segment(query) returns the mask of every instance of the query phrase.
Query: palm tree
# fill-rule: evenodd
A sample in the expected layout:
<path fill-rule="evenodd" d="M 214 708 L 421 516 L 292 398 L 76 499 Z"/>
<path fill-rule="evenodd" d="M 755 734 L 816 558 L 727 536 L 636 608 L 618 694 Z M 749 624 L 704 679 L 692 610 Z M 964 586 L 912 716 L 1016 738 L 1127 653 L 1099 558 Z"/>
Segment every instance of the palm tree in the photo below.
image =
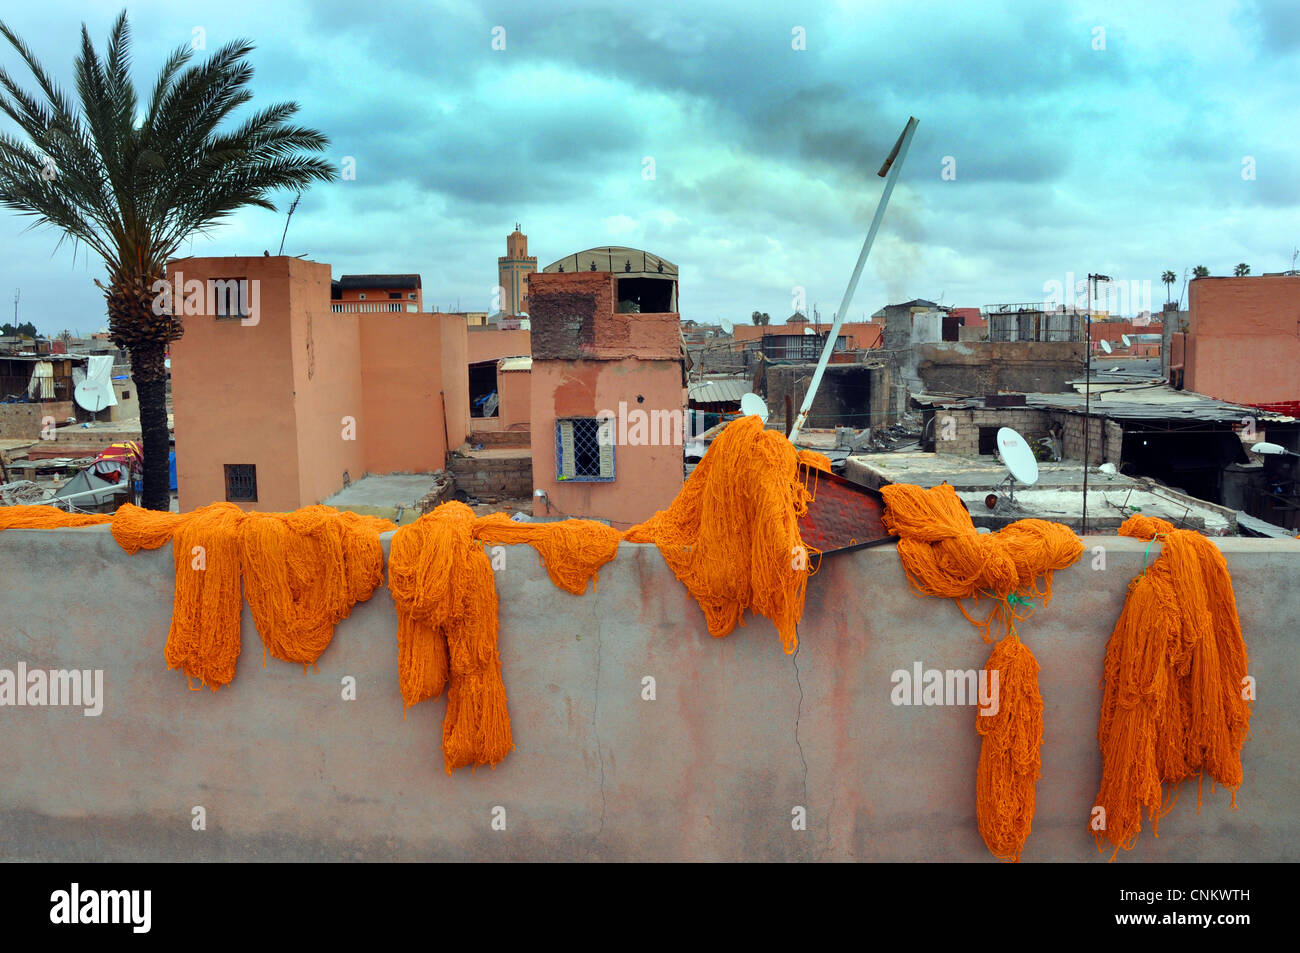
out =
<path fill-rule="evenodd" d="M 1176 282 L 1176 274 L 1171 270 L 1167 270 L 1163 272 L 1161 279 L 1162 283 L 1165 284 L 1167 291 L 1167 303 L 1171 302 L 1171 285 Z"/>
<path fill-rule="evenodd" d="M 1193 270 L 1193 278 L 1197 278 L 1208 277 L 1210 273 L 1208 268 L 1202 265 L 1198 265 Z"/>
<path fill-rule="evenodd" d="M 1245 263 L 1238 263 L 1234 269 L 1234 276 L 1239 277 L 1250 276 L 1250 266 Z"/>
<path fill-rule="evenodd" d="M 113 343 L 128 350 L 139 400 L 144 460 L 142 506 L 155 509 L 169 508 L 165 359 L 168 345 L 184 332 L 179 316 L 156 304 L 153 283 L 166 278 L 166 267 L 188 237 L 205 231 L 247 205 L 275 210 L 266 195 L 277 187 L 300 191 L 313 182 L 335 179 L 333 168 L 321 158 L 299 153 L 322 151 L 329 142 L 320 132 L 285 122 L 299 110 L 295 102 L 276 104 L 250 115 L 234 128 L 218 129 L 234 110 L 251 100 L 251 42 L 240 39 L 224 45 L 202 65 L 188 66 L 193 50 L 183 46 L 169 54 L 143 106 L 129 74 L 131 33 L 124 10 L 112 26 L 104 58 L 98 55 L 83 23 L 80 55 L 74 60 L 77 102 L 68 97 L 36 59 L 31 49 L 2 21 L 0 30 L 34 76 L 44 103 L 0 69 L 0 110 L 16 123 L 30 142 L 0 133 L 0 205 L 62 231 L 58 245 L 69 239 L 93 251 L 106 266 L 107 283 L 95 281 L 105 295 Z"/>

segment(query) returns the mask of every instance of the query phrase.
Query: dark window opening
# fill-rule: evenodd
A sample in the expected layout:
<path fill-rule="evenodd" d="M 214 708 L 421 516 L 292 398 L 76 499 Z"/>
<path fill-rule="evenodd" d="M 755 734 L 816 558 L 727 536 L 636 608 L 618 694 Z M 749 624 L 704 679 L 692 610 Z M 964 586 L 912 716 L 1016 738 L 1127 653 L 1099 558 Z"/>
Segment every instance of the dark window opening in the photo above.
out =
<path fill-rule="evenodd" d="M 131 393 L 129 390 L 124 390 L 122 393 L 122 399 L 130 399 Z"/>
<path fill-rule="evenodd" d="M 997 451 L 997 433 L 1000 427 L 978 427 L 978 453 L 981 455 L 994 455 Z"/>
<path fill-rule="evenodd" d="M 651 278 L 621 278 L 617 280 L 618 311 L 622 313 L 671 313 L 673 309 L 673 281 Z"/>
<path fill-rule="evenodd" d="M 471 417 L 489 418 L 498 416 L 499 403 L 497 373 L 497 360 L 469 364 L 469 383 L 471 410 Z"/>
<path fill-rule="evenodd" d="M 224 468 L 225 472 L 226 500 L 230 502 L 257 502 L 256 466 L 251 464 L 226 464 Z"/>
<path fill-rule="evenodd" d="M 249 281 L 244 278 L 213 278 L 208 280 L 207 289 L 211 312 L 217 318 L 241 318 L 249 316 Z"/>
<path fill-rule="evenodd" d="M 387 294 L 389 299 L 398 299 L 400 300 L 402 296 L 400 292 L 391 292 Z"/>

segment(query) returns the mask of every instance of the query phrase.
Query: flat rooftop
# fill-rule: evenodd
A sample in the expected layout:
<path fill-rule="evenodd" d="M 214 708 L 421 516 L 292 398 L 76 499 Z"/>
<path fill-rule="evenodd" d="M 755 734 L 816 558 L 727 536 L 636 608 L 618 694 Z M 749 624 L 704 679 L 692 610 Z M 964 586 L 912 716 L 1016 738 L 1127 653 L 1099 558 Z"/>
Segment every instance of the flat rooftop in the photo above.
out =
<path fill-rule="evenodd" d="M 952 485 L 969 509 L 975 526 L 996 529 L 1018 519 L 1037 518 L 1063 523 L 1078 532 L 1082 525 L 1083 467 L 1079 462 L 1039 463 L 1039 481 L 1032 487 L 1016 484 L 1012 495 L 1003 484 L 1009 473 L 997 459 L 919 452 L 855 454 L 846 461 L 844 477 L 875 489 L 889 483 L 909 483 L 927 488 L 944 483 Z M 1238 535 L 1235 511 L 1183 494 L 1145 478 L 1088 469 L 1088 529 L 1090 534 L 1113 533 L 1127 517 L 1138 511 L 1213 536 Z M 984 501 L 991 492 L 1000 498 L 992 510 Z"/>

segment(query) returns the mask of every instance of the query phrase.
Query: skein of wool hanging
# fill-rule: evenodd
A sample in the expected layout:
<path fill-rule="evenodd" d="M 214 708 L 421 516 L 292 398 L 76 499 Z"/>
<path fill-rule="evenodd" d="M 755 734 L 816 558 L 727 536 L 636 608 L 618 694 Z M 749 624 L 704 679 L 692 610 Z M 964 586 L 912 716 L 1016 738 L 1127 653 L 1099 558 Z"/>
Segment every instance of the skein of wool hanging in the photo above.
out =
<path fill-rule="evenodd" d="M 927 489 L 908 484 L 889 484 L 880 489 L 886 506 L 882 521 L 889 532 L 899 537 L 897 551 L 910 583 L 918 594 L 956 599 L 963 614 L 982 634 L 986 643 L 1006 635 L 1017 621 L 1024 621 L 1030 613 L 1021 614 L 1016 606 L 1028 606 L 1032 595 L 1048 605 L 1052 595 L 1052 574 L 1077 562 L 1084 545 L 1070 529 L 1062 524 L 1036 519 L 1019 520 L 994 533 L 978 534 L 969 514 L 953 487 L 945 483 Z M 960 600 L 970 598 L 976 606 L 982 600 L 993 600 L 992 609 L 981 618 L 973 617 Z"/>
<path fill-rule="evenodd" d="M 742 623 L 746 608 L 773 621 L 788 655 L 797 648 L 797 624 L 802 616 L 808 575 L 806 552 L 798 529 L 798 519 L 805 514 L 812 495 L 800 473 L 831 470 L 829 460 L 819 452 L 797 450 L 779 431 L 765 430 L 760 417 L 747 415 L 732 422 L 715 439 L 670 506 L 623 534 L 628 543 L 655 543 L 669 567 L 701 606 L 711 636 L 724 637 Z"/>
<path fill-rule="evenodd" d="M 976 712 L 976 728 L 982 739 L 977 779 L 977 820 L 981 836 L 993 856 L 1018 863 L 1031 830 L 1036 800 L 1036 783 L 1041 775 L 1042 701 L 1038 683 L 1039 665 L 1031 650 L 1015 635 L 1015 624 L 1031 615 L 1029 595 L 1050 601 L 1052 573 L 1075 563 L 1084 550 L 1081 540 L 1065 525 L 1034 519 L 1016 521 L 995 533 L 979 534 L 954 488 L 946 484 L 927 489 L 907 484 L 892 484 L 881 489 L 886 506 L 882 521 L 888 531 L 899 537 L 897 549 L 908 580 L 917 594 L 953 598 L 964 616 L 980 631 L 986 643 L 998 638 L 985 667 L 990 680 L 998 673 L 998 710 L 990 716 Z M 960 600 L 993 599 L 993 607 L 982 617 L 972 617 Z"/>
<path fill-rule="evenodd" d="M 475 518 L 469 506 L 451 500 L 395 532 L 389 549 L 389 585 L 398 615 L 399 679 L 405 707 L 436 696 L 448 685 L 448 697 L 443 734 L 444 764 L 448 774 L 465 765 L 497 764 L 514 748 L 498 649 L 498 609 L 493 570 L 481 543 L 473 538 Z"/>
<path fill-rule="evenodd" d="M 1127 599 L 1107 646 L 1104 665 L 1104 690 L 1097 735 L 1103 758 L 1102 780 L 1089 826 L 1101 851 L 1111 844 L 1112 856 L 1135 847 L 1144 807 L 1157 837 L 1159 819 L 1175 803 L 1180 782 L 1198 777 L 1198 813 L 1201 805 L 1201 779 L 1205 773 L 1230 791 L 1233 809 L 1243 777 L 1241 751 L 1249 730 L 1251 703 L 1246 691 L 1248 658 L 1226 561 L 1211 541 L 1191 530 L 1180 530 L 1164 520 L 1136 515 L 1122 525 L 1118 534 L 1144 540 L 1163 540 L 1162 553 L 1130 583 Z"/>
<path fill-rule="evenodd" d="M 215 690 L 233 680 L 240 649 L 241 581 L 266 651 L 274 657 L 306 665 L 315 663 L 332 638 L 335 625 L 382 583 L 382 549 L 378 534 L 394 526 L 387 521 L 317 505 L 286 514 L 245 512 L 233 503 L 217 502 L 184 514 L 147 510 L 126 504 L 113 517 L 113 536 L 128 554 L 172 543 L 175 574 L 173 612 L 165 656 L 168 666 Z"/>
<path fill-rule="evenodd" d="M 149 510 L 126 504 L 115 513 L 112 531 L 115 539 L 128 554 L 172 543 L 175 579 L 172 616 L 164 654 L 168 669 L 179 669 L 189 678 L 216 690 L 232 681 L 241 647 L 240 622 L 241 611 L 239 526 L 246 514 L 233 503 L 217 502 L 184 514 Z"/>
<path fill-rule="evenodd" d="M 514 521 L 505 514 L 497 513 L 479 517 L 475 522 L 473 532 L 475 538 L 491 544 L 511 544 L 526 543 L 535 549 L 553 584 L 575 595 L 584 595 L 590 582 L 597 579 L 598 570 L 616 556 L 622 534 L 608 525 L 593 520 L 570 519 L 547 523 L 524 523 Z"/>
<path fill-rule="evenodd" d="M 977 820 L 980 833 L 990 852 L 1000 859 L 1018 862 L 1030 833 L 1035 809 L 1035 786 L 1041 775 L 1042 718 L 1043 704 L 1038 684 L 1039 665 L 1030 649 L 1011 633 L 995 645 L 985 666 L 990 681 L 997 672 L 997 711 L 987 715 L 977 710 L 976 726 L 982 740 L 977 776 Z"/>
<path fill-rule="evenodd" d="M 331 642 L 336 624 L 347 617 L 356 603 L 366 601 L 383 581 L 383 553 L 379 534 L 396 527 L 389 521 L 315 504 L 290 513 L 246 513 L 239 529 L 241 562 L 245 595 L 267 652 L 276 659 L 313 665 Z"/>

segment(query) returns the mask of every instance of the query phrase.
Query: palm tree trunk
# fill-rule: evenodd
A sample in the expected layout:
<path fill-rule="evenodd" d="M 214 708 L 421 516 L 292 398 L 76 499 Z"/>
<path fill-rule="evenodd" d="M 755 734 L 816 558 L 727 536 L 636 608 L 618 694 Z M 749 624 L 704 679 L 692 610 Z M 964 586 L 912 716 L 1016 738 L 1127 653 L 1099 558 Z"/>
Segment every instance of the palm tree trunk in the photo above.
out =
<path fill-rule="evenodd" d="M 139 401 L 143 458 L 143 491 L 140 505 L 145 509 L 164 510 L 170 509 L 169 468 L 170 439 L 167 424 L 166 396 L 167 374 L 165 363 L 165 345 L 157 342 L 142 342 L 130 349 L 131 367 Z"/>

